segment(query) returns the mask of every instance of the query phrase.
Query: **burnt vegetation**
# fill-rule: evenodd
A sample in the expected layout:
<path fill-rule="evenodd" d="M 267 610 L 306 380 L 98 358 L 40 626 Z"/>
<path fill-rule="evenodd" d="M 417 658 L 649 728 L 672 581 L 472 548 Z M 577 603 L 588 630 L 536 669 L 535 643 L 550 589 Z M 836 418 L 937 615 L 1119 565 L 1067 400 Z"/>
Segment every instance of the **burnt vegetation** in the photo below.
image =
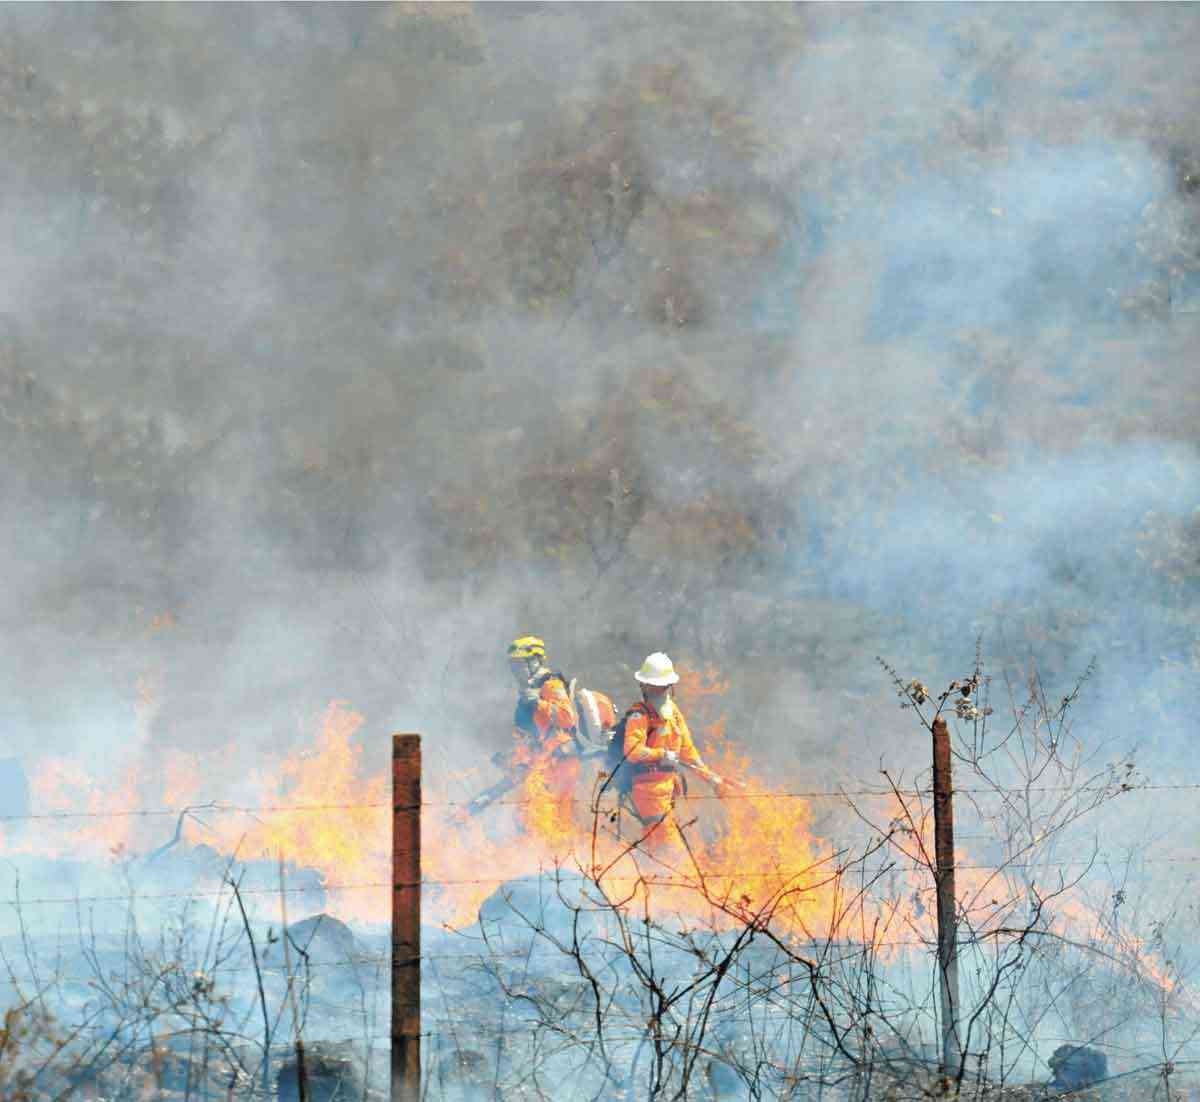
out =
<path fill-rule="evenodd" d="M 592 839 L 556 868 L 499 886 L 470 927 L 423 934 L 426 1096 L 445 1099 L 572 1098 L 874 1100 L 1184 1099 L 1194 1087 L 1192 1045 L 1199 1033 L 1172 906 L 1137 900 L 1098 872 L 1087 831 L 1097 812 L 1145 784 L 1131 758 L 1108 759 L 1075 736 L 1071 717 L 1090 675 L 1056 698 L 1033 670 L 1023 682 L 991 678 L 980 662 L 940 691 L 882 664 L 901 704 L 923 735 L 949 721 L 961 828 L 973 840 L 956 897 L 960 1058 L 948 1065 L 939 1049 L 933 925 L 935 872 L 928 776 L 884 772 L 875 792 L 845 793 L 840 806 L 842 846 L 784 874 L 765 864 L 748 890 L 733 886 L 740 872 L 704 866 L 694 816 L 683 821 L 683 850 L 668 860 L 622 812 L 600 774 L 592 791 Z M 117 935 L 96 932 L 83 899 L 76 911 L 77 939 L 47 954 L 16 897 L 21 936 L 4 942 L 4 970 L 17 999 L 0 1032 L 0 1081 L 14 1102 L 68 1099 L 384 1099 L 387 952 L 327 915 L 269 925 L 252 911 L 241 866 L 228 862 L 212 907 L 188 906 L 147 932 L 133 893 L 124 927 Z M 1084 881 L 1107 887 L 1109 898 L 1078 906 Z M 1111 1071 L 1108 1054 L 1141 1053 L 1135 1066 Z"/>

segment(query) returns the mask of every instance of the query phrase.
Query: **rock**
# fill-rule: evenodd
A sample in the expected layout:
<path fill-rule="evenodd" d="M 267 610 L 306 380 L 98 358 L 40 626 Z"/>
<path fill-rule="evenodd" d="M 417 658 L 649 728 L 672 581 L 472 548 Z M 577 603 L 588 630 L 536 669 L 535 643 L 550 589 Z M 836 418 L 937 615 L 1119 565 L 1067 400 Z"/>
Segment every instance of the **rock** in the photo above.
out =
<path fill-rule="evenodd" d="M 575 909 L 581 909 L 580 937 L 593 932 L 598 915 L 595 889 L 583 878 L 568 874 L 544 874 L 510 880 L 503 883 L 479 908 L 479 925 L 491 936 L 500 932 L 506 937 L 527 942 L 534 930 L 543 930 L 551 937 L 569 944 L 575 923 Z"/>
<path fill-rule="evenodd" d="M 305 1045 L 304 1056 L 306 1095 L 308 1102 L 359 1102 L 364 1096 L 364 1086 L 353 1053 L 353 1043 L 335 1043 L 318 1041 Z M 276 1076 L 277 1102 L 299 1102 L 297 1059 L 294 1051 L 281 1065 Z"/>
<path fill-rule="evenodd" d="M 290 924 L 287 929 L 293 969 L 300 969 L 305 954 L 311 964 L 332 964 L 359 960 L 364 954 L 354 934 L 346 924 L 329 914 L 321 913 Z M 278 967 L 284 965 L 284 954 L 281 940 L 263 947 L 262 961 L 269 966 Z"/>
<path fill-rule="evenodd" d="M 1049 1085 L 1059 1091 L 1070 1091 L 1094 1085 L 1108 1078 L 1107 1059 L 1104 1053 L 1090 1047 L 1065 1044 L 1058 1047 L 1047 1062 L 1054 1076 Z"/>

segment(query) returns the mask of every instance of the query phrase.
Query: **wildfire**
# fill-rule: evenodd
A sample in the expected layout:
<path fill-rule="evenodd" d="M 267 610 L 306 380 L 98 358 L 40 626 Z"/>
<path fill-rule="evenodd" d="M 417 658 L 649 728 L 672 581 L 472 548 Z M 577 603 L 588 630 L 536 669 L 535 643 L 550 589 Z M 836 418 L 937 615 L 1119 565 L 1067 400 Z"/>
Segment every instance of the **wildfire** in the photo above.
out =
<path fill-rule="evenodd" d="M 525 740 L 514 738 L 514 749 L 511 757 L 512 767 L 526 773 L 519 791 L 521 797 L 516 803 L 518 818 L 526 833 L 546 846 L 550 853 L 566 852 L 574 845 L 577 835 L 577 825 L 575 821 L 575 800 L 569 792 L 578 783 L 580 771 L 578 759 L 534 754 Z"/>
<path fill-rule="evenodd" d="M 801 938 L 894 938 L 894 944 L 932 944 L 935 911 L 927 862 L 934 849 L 929 809 L 894 798 L 878 805 L 897 845 L 915 859 L 892 870 L 890 888 L 869 898 L 840 883 L 830 843 L 817 835 L 809 802 L 766 778 L 748 755 L 726 736 L 723 700 L 729 684 L 714 671 L 684 671 L 677 693 L 705 762 L 720 775 L 739 779 L 746 788 L 714 794 L 698 777 L 677 810 L 684 837 L 630 850 L 642 827 L 615 807 L 611 795 L 595 803 L 595 770 L 575 759 L 530 758 L 528 748 L 516 743 L 512 758 L 529 769 L 522 784 L 479 817 L 468 817 L 458 790 L 485 785 L 477 770 L 454 778 L 425 769 L 422 822 L 424 921 L 458 927 L 474 922 L 480 904 L 505 881 L 559 867 L 597 876 L 616 898 L 644 892 L 655 913 L 718 926 L 754 920 L 768 909 L 774 930 Z M 162 849 L 178 817 L 184 843 L 203 844 L 238 862 L 284 860 L 294 869 L 315 871 L 335 912 L 351 921 L 381 925 L 390 919 L 391 784 L 387 769 L 372 771 L 363 762 L 363 716 L 336 700 L 323 711 L 310 744 L 267 770 L 241 775 L 235 788 L 228 787 L 233 750 L 206 759 L 179 750 L 157 755 L 155 769 L 145 769 L 136 753 L 105 779 L 90 774 L 77 759 L 45 759 L 31 771 L 31 797 L 37 815 L 64 814 L 63 830 L 12 831 L 0 837 L 5 853 L 81 859 L 124 858 Z M 1172 994 L 1178 981 L 1151 946 L 1096 919 L 1095 913 L 1064 897 L 1054 900 L 1059 923 L 1087 923 L 1081 939 L 1108 947 L 1113 957 Z M 977 863 L 959 849 L 958 897 L 976 935 L 1004 928 L 1014 892 L 1006 892 L 1002 874 Z M 136 685 L 133 721 L 136 749 L 145 750 L 159 705 L 151 679 Z M 564 786 L 554 769 L 569 769 L 575 783 Z M 157 818 L 136 810 L 158 808 Z"/>
<path fill-rule="evenodd" d="M 718 801 L 698 778 L 679 808 L 686 842 L 671 834 L 630 851 L 644 828 L 626 812 L 617 811 L 610 796 L 597 808 L 590 797 L 593 773 L 585 768 L 570 801 L 553 795 L 563 787 L 547 784 L 547 772 L 562 765 L 516 756 L 519 763 L 532 766 L 522 786 L 488 813 L 486 825 L 435 804 L 426 811 L 424 862 L 436 905 L 452 926 L 473 921 L 479 905 L 503 880 L 557 866 L 593 874 L 603 870 L 602 882 L 614 897 L 625 897 L 641 882 L 656 912 L 723 925 L 736 923 L 766 904 L 775 906 L 775 917 L 797 931 L 829 919 L 836 909 L 836 893 L 823 858 L 828 848 L 814 834 L 808 804 L 778 791 L 753 772 L 750 761 L 725 738 L 723 717 L 717 714 L 729 684 L 714 671 L 683 672 L 678 694 L 699 741 L 703 758 L 718 772 L 742 780 L 755 796 Z"/>
<path fill-rule="evenodd" d="M 336 700 L 327 707 L 314 746 L 284 759 L 276 774 L 259 774 L 255 779 L 255 808 L 248 816 L 214 816 L 209 830 L 191 824 L 188 836 L 215 847 L 222 854 L 269 860 L 281 855 L 291 864 L 318 870 L 326 881 L 338 911 L 347 918 L 375 922 L 387 920 L 387 893 L 384 887 L 390 865 L 390 784 L 388 776 L 362 777 L 361 747 L 353 741 L 364 720 L 363 716 Z"/>
<path fill-rule="evenodd" d="M 30 777 L 31 804 L 39 814 L 71 816 L 69 831 L 27 831 L 5 848 L 10 852 L 38 855 L 55 859 L 80 858 L 117 858 L 136 848 L 145 824 L 128 814 L 112 816 L 111 812 L 142 806 L 138 770 L 130 765 L 123 768 L 115 779 L 100 781 L 87 772 L 80 763 L 71 759 L 51 757 L 38 764 Z"/>

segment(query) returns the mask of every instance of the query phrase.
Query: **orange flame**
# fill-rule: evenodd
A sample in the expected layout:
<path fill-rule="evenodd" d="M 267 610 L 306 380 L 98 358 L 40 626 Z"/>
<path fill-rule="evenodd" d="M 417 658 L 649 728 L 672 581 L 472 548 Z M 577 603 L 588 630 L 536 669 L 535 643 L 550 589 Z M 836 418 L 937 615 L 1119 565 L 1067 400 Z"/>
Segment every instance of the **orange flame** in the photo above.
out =
<path fill-rule="evenodd" d="M 247 858 L 276 859 L 281 853 L 288 862 L 319 870 L 330 885 L 354 885 L 330 890 L 340 913 L 351 920 L 382 921 L 388 916 L 386 882 L 389 873 L 391 840 L 388 777 L 361 777 L 361 747 L 353 742 L 364 718 L 337 700 L 327 707 L 315 746 L 284 759 L 276 775 L 257 777 L 256 805 L 270 810 L 256 813 L 248 824 L 239 817 L 217 817 L 210 835 L 190 826 L 190 836 L 214 846 L 222 853 Z"/>
<path fill-rule="evenodd" d="M 87 815 L 65 820 L 71 826 L 67 832 L 38 831 L 28 832 L 15 843 L 15 852 L 39 855 L 55 859 L 120 857 L 137 848 L 137 835 L 145 826 L 131 815 L 110 817 L 109 812 L 141 806 L 138 772 L 127 766 L 115 781 L 103 783 L 94 780 L 79 763 L 70 759 L 51 757 L 38 764 L 29 776 L 31 804 L 38 814 Z"/>
<path fill-rule="evenodd" d="M 832 848 L 815 832 L 810 804 L 756 774 L 753 761 L 726 736 L 723 706 L 729 683 L 714 671 L 682 671 L 678 694 L 706 763 L 719 774 L 740 780 L 747 788 L 718 801 L 698 777 L 678 808 L 687 844 L 666 836 L 650 853 L 625 854 L 637 823 L 595 815 L 586 793 L 592 780 L 575 758 L 556 759 L 515 744 L 514 762 L 530 767 L 524 783 L 480 817 L 467 818 L 448 785 L 477 777 L 425 777 L 422 834 L 425 921 L 460 926 L 474 922 L 480 904 L 505 881 L 560 866 L 605 871 L 604 882 L 618 898 L 644 873 L 656 912 L 719 925 L 734 924 L 773 904 L 775 929 L 801 936 L 819 934 L 849 939 L 893 925 L 912 940 L 932 941 L 934 907 L 928 874 L 918 867 L 900 875 L 889 899 L 872 903 L 873 914 L 848 906 L 826 857 Z M 274 770 L 247 776 L 239 793 L 254 813 L 218 806 L 212 815 L 185 823 L 185 839 L 242 859 L 279 858 L 321 874 L 334 910 L 352 922 L 386 923 L 390 915 L 390 777 L 365 771 L 358 739 L 365 719 L 346 704 L 335 700 L 327 708 L 312 746 L 285 757 Z M 141 771 L 137 762 L 119 764 L 112 779 L 95 779 L 75 760 L 47 758 L 31 772 L 31 796 L 36 814 L 87 812 L 97 817 L 67 820 L 61 833 L 51 829 L 0 834 L 5 852 L 59 857 L 114 858 L 155 848 L 166 838 L 161 820 L 119 813 L 135 808 L 196 806 L 226 793 L 212 791 L 238 757 L 230 752 L 213 763 L 179 750 L 158 758 L 156 771 Z M 1145 942 L 1090 921 L 1088 938 L 1110 945 L 1115 960 L 1127 961 L 1167 993 L 1176 991 L 1176 977 Z M 974 867 L 968 854 L 959 849 L 958 889 L 964 905 L 984 907 L 995 892 L 995 872 Z M 889 812 L 909 852 L 933 853 L 931 816 L 910 806 L 912 820 L 897 801 Z M 159 707 L 152 680 L 138 681 L 133 729 L 145 741 Z M 1061 897 L 1055 905 L 1063 921 L 1095 919 L 1095 915 Z"/>
<path fill-rule="evenodd" d="M 556 760 L 547 754 L 532 755 L 524 749 L 514 756 L 514 764 L 525 764 L 528 769 L 520 788 L 519 817 L 524 828 L 553 852 L 564 852 L 570 849 L 577 834 L 575 820 L 575 790 L 580 772 L 578 759 L 564 758 Z"/>
<path fill-rule="evenodd" d="M 586 792 L 588 779 L 565 786 L 547 757 L 525 762 L 532 766 L 523 786 L 510 797 L 520 829 L 515 833 L 501 806 L 489 810 L 486 829 L 479 820 L 455 821 L 452 815 L 425 833 L 424 849 L 428 879 L 443 880 L 439 902 L 453 925 L 473 921 L 478 906 L 503 880 L 557 865 L 586 870 L 605 870 L 604 879 L 616 897 L 624 897 L 642 875 L 648 880 L 655 910 L 700 921 L 733 924 L 768 900 L 786 900 L 775 917 L 785 916 L 796 931 L 835 914 L 835 895 L 820 857 L 826 848 L 813 833 L 810 810 L 804 801 L 785 797 L 752 773 L 749 760 L 724 738 L 724 718 L 715 714 L 729 685 L 716 671 L 683 671 L 678 693 L 699 739 L 706 762 L 720 773 L 738 778 L 762 798 L 734 798 L 721 803 L 713 799 L 700 778 L 693 778 L 692 798 L 681 801 L 678 817 L 684 824 L 685 843 L 674 830 L 663 828 L 647 837 L 645 849 L 621 856 L 644 829 L 625 813 L 610 822 L 612 808 L 595 818 Z M 574 786 L 577 794 L 568 801 L 562 793 Z"/>

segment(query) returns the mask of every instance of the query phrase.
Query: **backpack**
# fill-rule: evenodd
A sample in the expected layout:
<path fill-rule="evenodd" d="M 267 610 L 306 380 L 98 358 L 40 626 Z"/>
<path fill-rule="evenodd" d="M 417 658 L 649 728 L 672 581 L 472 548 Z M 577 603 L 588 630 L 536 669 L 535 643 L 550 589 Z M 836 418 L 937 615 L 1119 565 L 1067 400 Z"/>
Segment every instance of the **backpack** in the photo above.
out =
<path fill-rule="evenodd" d="M 634 770 L 626 760 L 624 745 L 627 721 L 633 709 L 631 708 L 624 713 L 613 729 L 607 732 L 603 769 L 607 777 L 600 791 L 610 790 L 616 793 L 618 800 L 622 802 L 628 798 L 632 789 Z"/>
<path fill-rule="evenodd" d="M 571 679 L 568 688 L 568 695 L 576 712 L 577 722 L 575 735 L 576 749 L 580 757 L 595 757 L 606 753 L 608 736 L 617 721 L 615 706 L 607 695 L 594 690 L 578 687 L 576 679 Z"/>
<path fill-rule="evenodd" d="M 603 768 L 608 777 L 600 791 L 615 791 L 620 802 L 624 802 L 630 795 L 637 766 L 627 761 L 624 746 L 627 721 L 634 714 L 646 714 L 645 706 L 637 702 L 628 708 L 616 725 L 608 734 Z M 686 794 L 688 788 L 686 776 L 681 773 L 677 773 L 681 791 Z"/>
<path fill-rule="evenodd" d="M 619 801 L 623 802 L 629 797 L 637 770 L 635 766 L 627 761 L 624 747 L 627 722 L 632 714 L 646 714 L 643 704 L 635 703 L 628 708 L 612 730 L 607 733 L 607 741 L 603 768 L 609 777 L 602 786 L 602 791 L 611 790 L 617 794 Z"/>
<path fill-rule="evenodd" d="M 593 758 L 606 754 L 609 734 L 618 720 L 615 707 L 610 697 L 599 691 L 579 687 L 577 679 L 573 678 L 569 681 L 561 671 L 549 671 L 531 684 L 538 688 L 551 680 L 557 680 L 562 684 L 574 709 L 577 721 L 573 738 L 577 755 L 583 758 Z M 537 735 L 532 719 L 536 704 L 523 699 L 518 703 L 514 716 L 514 725 L 528 735 Z"/>

